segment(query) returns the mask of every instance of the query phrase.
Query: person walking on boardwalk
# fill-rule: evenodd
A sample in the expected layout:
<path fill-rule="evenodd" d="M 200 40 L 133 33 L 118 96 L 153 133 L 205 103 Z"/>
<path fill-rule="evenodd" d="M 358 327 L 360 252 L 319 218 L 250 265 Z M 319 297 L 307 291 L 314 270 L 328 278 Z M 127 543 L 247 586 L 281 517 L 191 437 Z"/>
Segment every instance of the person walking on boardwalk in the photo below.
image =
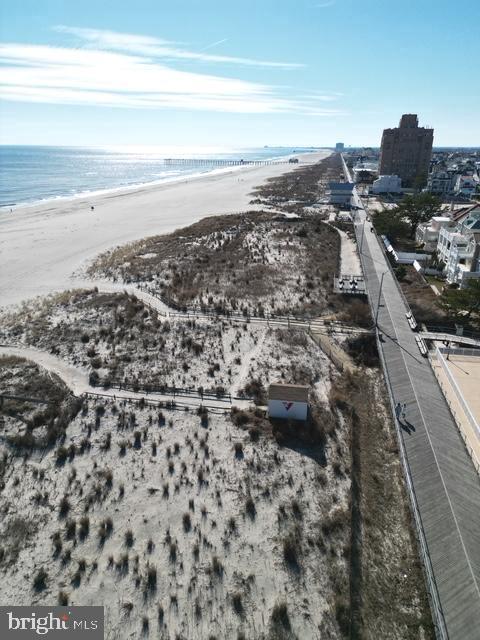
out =
<path fill-rule="evenodd" d="M 399 402 L 398 401 L 395 407 L 395 414 L 397 419 L 398 419 L 399 421 L 402 410 L 402 404 Z"/>

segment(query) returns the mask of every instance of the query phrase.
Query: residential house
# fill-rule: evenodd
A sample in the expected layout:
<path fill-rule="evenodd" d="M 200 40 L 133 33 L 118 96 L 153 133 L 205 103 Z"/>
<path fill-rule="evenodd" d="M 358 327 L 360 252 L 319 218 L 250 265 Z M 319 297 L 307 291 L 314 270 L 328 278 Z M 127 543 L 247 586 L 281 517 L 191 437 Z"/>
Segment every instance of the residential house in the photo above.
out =
<path fill-rule="evenodd" d="M 450 216 L 433 216 L 429 222 L 421 223 L 417 226 L 416 233 L 416 241 L 418 245 L 422 245 L 423 249 L 428 252 L 432 252 L 436 251 L 440 232 L 441 229 L 445 227 L 451 227 L 455 225 Z"/>
<path fill-rule="evenodd" d="M 388 193 L 401 193 L 402 191 L 401 180 L 399 176 L 395 175 L 380 175 L 373 183 L 369 190 L 369 193 L 377 194 Z"/>
<path fill-rule="evenodd" d="M 446 196 L 452 193 L 454 189 L 457 176 L 455 170 L 440 168 L 434 168 L 428 177 L 427 182 L 426 191 L 442 197 Z"/>
<path fill-rule="evenodd" d="M 461 196 L 465 197 L 470 198 L 476 193 L 478 182 L 474 176 L 464 175 L 459 175 L 456 180 L 454 188 L 454 193 Z"/>
<path fill-rule="evenodd" d="M 444 272 L 447 282 L 457 284 L 461 287 L 465 286 L 466 281 L 471 278 L 480 278 L 480 210 L 469 214 L 453 228 L 444 227 L 440 230 L 437 248 L 438 257 L 445 263 Z"/>

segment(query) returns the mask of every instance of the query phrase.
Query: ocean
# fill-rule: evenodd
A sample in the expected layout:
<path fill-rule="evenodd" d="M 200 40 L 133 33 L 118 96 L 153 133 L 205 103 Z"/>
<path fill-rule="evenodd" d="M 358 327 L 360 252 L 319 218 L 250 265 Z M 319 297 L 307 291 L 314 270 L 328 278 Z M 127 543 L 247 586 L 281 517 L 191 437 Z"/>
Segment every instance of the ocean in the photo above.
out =
<path fill-rule="evenodd" d="M 219 166 L 206 164 L 200 167 L 192 165 L 165 165 L 164 158 L 184 158 L 252 160 L 266 160 L 313 150 L 299 147 L 279 147 L 216 149 L 175 147 L 123 148 L 97 148 L 30 146 L 0 146 L 0 207 L 12 207 L 65 197 L 92 196 L 100 191 L 113 190 L 151 183 L 178 180 L 186 177 L 219 170 Z"/>

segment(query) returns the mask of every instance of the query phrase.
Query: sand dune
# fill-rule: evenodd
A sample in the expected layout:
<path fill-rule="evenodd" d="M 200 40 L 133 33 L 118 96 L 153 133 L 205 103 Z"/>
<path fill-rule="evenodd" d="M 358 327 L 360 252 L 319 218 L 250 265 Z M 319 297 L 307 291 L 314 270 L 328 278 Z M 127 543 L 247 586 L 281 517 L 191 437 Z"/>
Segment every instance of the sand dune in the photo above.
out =
<path fill-rule="evenodd" d="M 163 185 L 147 186 L 134 190 L 97 195 L 91 198 L 66 199 L 17 209 L 12 213 L 5 211 L 0 214 L 0 306 L 15 304 L 25 299 L 73 286 L 70 276 L 100 252 L 113 246 L 153 234 L 166 233 L 210 215 L 236 212 L 249 208 L 250 192 L 267 179 L 293 169 L 300 165 L 267 165 L 260 167 L 244 167 L 230 171 Z M 328 151 L 300 155 L 300 164 L 313 163 L 329 155 Z M 94 211 L 89 210 L 92 203 L 95 207 Z"/>

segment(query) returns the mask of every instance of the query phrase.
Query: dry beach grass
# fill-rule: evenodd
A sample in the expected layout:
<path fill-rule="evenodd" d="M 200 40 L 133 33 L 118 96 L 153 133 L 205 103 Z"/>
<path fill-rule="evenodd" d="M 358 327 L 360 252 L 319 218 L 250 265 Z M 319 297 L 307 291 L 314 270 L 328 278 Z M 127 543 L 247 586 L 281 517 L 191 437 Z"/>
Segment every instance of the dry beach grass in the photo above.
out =
<path fill-rule="evenodd" d="M 34 346 L 87 373 L 97 386 L 125 382 L 142 391 L 153 385 L 180 386 L 249 395 L 256 403 L 248 410 L 216 411 L 146 406 L 144 401 L 94 397 L 75 400 L 63 383 L 29 362 L 10 358 L 0 360 L 1 391 L 25 395 L 38 388 L 48 402 L 46 412 L 25 403 L 4 403 L 0 410 L 0 594 L 3 602 L 19 604 L 104 604 L 111 638 L 150 637 L 172 640 L 258 640 L 340 638 L 429 639 L 433 637 L 423 581 L 412 531 L 397 451 L 373 344 L 368 338 L 334 340 L 351 355 L 352 373 L 340 373 L 306 331 L 230 319 L 227 314 L 204 318 L 165 317 L 128 292 L 106 293 L 90 289 L 69 291 L 36 300 L 0 317 L 2 342 Z M 93 263 L 92 272 L 125 281 L 142 281 L 173 304 L 247 313 L 288 312 L 335 317 L 365 327 L 372 321 L 367 304 L 332 294 L 331 280 L 339 259 L 339 235 L 311 210 L 325 180 L 339 176 L 338 156 L 323 164 L 300 168 L 256 191 L 263 210 L 208 218 L 176 232 L 139 241 L 103 254 Z M 263 408 L 269 383 L 278 381 L 306 384 L 311 388 L 311 419 L 305 424 L 266 419 Z M 17 440 L 35 423 L 34 436 L 52 435 L 37 442 Z M 278 212 L 297 214 L 301 219 L 287 219 Z"/>

